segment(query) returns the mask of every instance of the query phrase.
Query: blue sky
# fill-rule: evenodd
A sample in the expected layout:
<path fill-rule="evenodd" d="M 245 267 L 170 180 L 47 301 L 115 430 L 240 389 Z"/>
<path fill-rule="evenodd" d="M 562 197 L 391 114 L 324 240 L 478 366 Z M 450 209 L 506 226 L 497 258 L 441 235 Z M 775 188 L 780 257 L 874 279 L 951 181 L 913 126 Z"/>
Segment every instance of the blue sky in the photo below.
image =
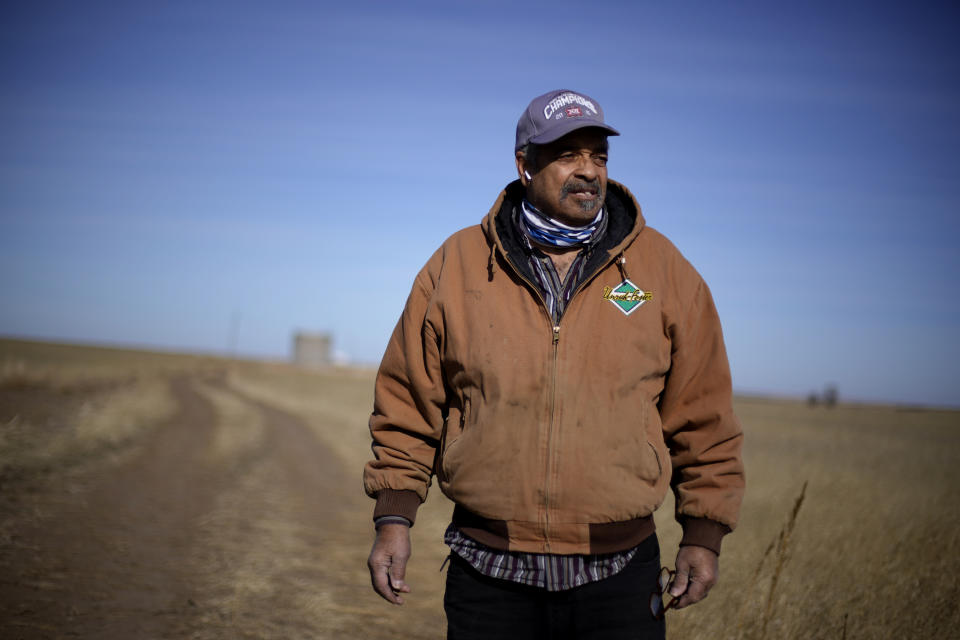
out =
<path fill-rule="evenodd" d="M 222 352 L 229 348 L 231 321 L 239 317 L 238 352 L 250 356 L 285 357 L 295 328 L 332 331 L 338 352 L 356 362 L 377 363 L 418 269 L 448 234 L 479 221 L 503 186 L 515 177 L 512 157 L 515 122 L 531 98 L 553 88 L 575 88 L 596 98 L 622 136 L 612 140 L 610 174 L 637 194 L 649 224 L 667 234 L 707 279 L 720 309 L 737 390 L 801 396 L 832 381 L 848 399 L 960 405 L 960 303 L 957 299 L 960 126 L 960 57 L 954 33 L 958 12 L 947 4 L 884 7 L 885 3 L 658 3 L 352 2 L 166 2 L 162 3 L 44 2 L 4 4 L 0 20 L 0 335 Z"/>

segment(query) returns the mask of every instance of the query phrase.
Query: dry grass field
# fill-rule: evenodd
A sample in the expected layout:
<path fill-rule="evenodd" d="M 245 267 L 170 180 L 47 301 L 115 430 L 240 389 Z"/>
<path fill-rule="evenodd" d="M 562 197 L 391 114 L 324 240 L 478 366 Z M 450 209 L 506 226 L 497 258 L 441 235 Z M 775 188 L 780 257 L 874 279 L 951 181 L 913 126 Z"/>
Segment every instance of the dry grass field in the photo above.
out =
<path fill-rule="evenodd" d="M 402 608 L 380 600 L 370 588 L 365 562 L 373 538 L 370 501 L 361 491 L 361 469 L 370 452 L 365 422 L 370 409 L 373 372 L 349 370 L 307 372 L 285 365 L 172 354 L 0 340 L 0 638 L 282 638 L 443 639 L 443 534 L 452 506 L 434 490 L 413 530 L 414 555 L 406 577 L 414 590 Z M 720 583 L 702 604 L 668 614 L 668 638 L 905 638 L 960 637 L 960 412 L 869 406 L 808 407 L 801 403 L 743 398 L 736 405 L 746 433 L 747 496 L 740 526 L 724 543 Z M 669 501 L 657 516 L 664 564 L 671 565 L 679 534 Z"/>

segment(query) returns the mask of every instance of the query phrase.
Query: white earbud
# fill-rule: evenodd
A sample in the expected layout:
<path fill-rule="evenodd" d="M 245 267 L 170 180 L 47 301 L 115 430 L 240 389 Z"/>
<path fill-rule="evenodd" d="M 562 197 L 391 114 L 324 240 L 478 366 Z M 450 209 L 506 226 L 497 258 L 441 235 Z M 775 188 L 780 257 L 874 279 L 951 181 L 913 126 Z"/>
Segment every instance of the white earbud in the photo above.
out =
<path fill-rule="evenodd" d="M 529 172 L 525 170 L 524 173 L 525 177 L 529 180 L 533 178 L 532 177 Z"/>

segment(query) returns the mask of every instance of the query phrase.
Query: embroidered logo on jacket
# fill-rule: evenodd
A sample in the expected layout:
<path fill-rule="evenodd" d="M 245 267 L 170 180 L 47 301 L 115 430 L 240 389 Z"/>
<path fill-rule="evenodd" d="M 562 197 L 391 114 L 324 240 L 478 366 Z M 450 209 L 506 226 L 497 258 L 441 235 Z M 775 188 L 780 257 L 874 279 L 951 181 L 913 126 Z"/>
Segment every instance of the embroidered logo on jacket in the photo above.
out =
<path fill-rule="evenodd" d="M 613 288 L 605 286 L 603 290 L 603 299 L 608 300 L 626 315 L 629 315 L 647 301 L 652 299 L 653 295 L 652 292 L 644 292 L 628 279 L 626 279 L 621 283 Z"/>

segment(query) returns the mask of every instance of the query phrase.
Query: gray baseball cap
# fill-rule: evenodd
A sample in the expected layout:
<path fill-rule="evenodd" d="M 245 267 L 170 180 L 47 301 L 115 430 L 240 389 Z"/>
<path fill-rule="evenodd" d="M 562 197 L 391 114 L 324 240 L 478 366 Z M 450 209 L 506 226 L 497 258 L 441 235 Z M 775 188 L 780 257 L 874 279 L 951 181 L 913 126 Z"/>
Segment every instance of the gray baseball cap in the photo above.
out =
<path fill-rule="evenodd" d="M 604 123 L 603 110 L 597 102 L 585 94 L 563 89 L 549 92 L 533 99 L 517 123 L 515 151 L 530 143 L 541 144 L 552 142 L 577 129 L 588 127 L 595 127 L 603 129 L 610 135 L 620 135 L 618 131 Z"/>

